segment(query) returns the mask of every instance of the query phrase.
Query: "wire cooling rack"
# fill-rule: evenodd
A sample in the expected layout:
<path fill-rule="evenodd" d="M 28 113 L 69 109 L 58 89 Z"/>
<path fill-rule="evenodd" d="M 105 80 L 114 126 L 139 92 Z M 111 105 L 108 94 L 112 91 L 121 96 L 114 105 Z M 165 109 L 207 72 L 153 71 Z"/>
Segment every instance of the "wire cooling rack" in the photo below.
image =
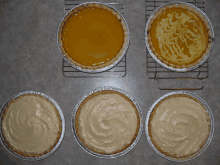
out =
<path fill-rule="evenodd" d="M 126 54 L 123 59 L 115 66 L 111 69 L 100 73 L 86 73 L 78 70 L 72 67 L 65 62 L 65 60 L 63 60 L 62 68 L 62 72 L 65 77 L 70 78 L 85 77 L 83 78 L 92 77 L 104 77 L 108 78 L 113 77 L 124 77 L 126 74 Z M 115 8 L 125 17 L 125 0 L 89 0 L 89 3 L 90 2 L 94 1 L 95 2 L 101 2 L 110 5 Z M 64 13 L 66 13 L 74 7 L 82 3 L 87 2 L 88 2 L 88 0 L 64 0 Z"/>
<path fill-rule="evenodd" d="M 203 89 L 203 79 L 209 78 L 208 77 L 209 73 L 208 60 L 202 65 L 196 69 L 191 71 L 182 73 L 183 72 L 175 72 L 168 70 L 156 63 L 147 50 L 147 66 L 148 78 L 157 80 L 157 83 L 158 89 L 163 90 L 199 90 Z M 173 1 L 153 0 L 145 0 L 146 5 L 145 10 L 146 8 L 146 23 L 150 16 L 153 11 L 158 7 L 166 3 L 172 2 Z M 180 0 L 183 2 L 189 3 L 198 7 L 201 11 L 205 12 L 205 0 Z M 176 80 L 178 85 L 174 84 L 173 84 Z M 191 86 L 194 85 L 193 87 Z M 175 86 L 180 86 L 178 87 Z"/>

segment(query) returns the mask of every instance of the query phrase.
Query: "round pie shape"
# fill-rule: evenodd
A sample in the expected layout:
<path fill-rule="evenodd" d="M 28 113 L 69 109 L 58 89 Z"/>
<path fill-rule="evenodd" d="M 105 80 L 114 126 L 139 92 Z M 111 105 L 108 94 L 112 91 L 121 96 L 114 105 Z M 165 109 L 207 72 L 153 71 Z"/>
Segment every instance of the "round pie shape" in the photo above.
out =
<path fill-rule="evenodd" d="M 1 115 L 1 140 L 6 148 L 14 155 L 22 159 L 31 161 L 38 160 L 45 158 L 54 152 L 59 146 L 63 138 L 64 134 L 64 118 L 60 108 L 54 100 L 48 96 L 44 94 L 39 92 L 30 91 L 26 91 L 20 93 L 16 95 L 6 103 L 2 110 Z"/>
<path fill-rule="evenodd" d="M 211 53 L 211 50 L 213 46 L 214 34 L 212 26 L 210 22 L 206 16 L 201 10 L 190 4 L 179 2 L 174 2 L 163 5 L 155 10 L 148 20 L 146 30 L 146 44 L 151 56 L 161 65 L 166 68 L 175 71 L 188 71 L 196 68 L 205 62 Z"/>
<path fill-rule="evenodd" d="M 146 132 L 148 140 L 152 148 L 161 156 L 167 159 L 175 161 L 183 161 L 191 159 L 201 154 L 207 147 L 211 140 L 213 132 L 213 117 L 211 112 L 207 104 L 200 98 L 198 96 L 188 92 L 173 92 L 167 94 L 163 96 L 154 103 L 151 108 L 147 116 L 146 123 Z"/>
<path fill-rule="evenodd" d="M 101 72 L 109 69 L 114 66 L 122 59 L 125 54 L 128 47 L 129 41 L 129 32 L 128 27 L 122 15 L 115 9 L 105 4 L 99 3 L 84 3 L 76 7 L 66 14 L 60 25 L 58 35 L 58 45 L 65 61 L 72 66 L 77 69 L 86 72 Z"/>
<path fill-rule="evenodd" d="M 112 158 L 120 156 L 126 153 L 131 150 L 137 142 L 139 140 L 142 128 L 141 118 L 142 118 L 141 114 L 136 102 L 125 95 L 121 90 L 109 88 L 103 88 L 92 92 L 81 100 L 77 105 L 74 112 L 73 117 L 73 131 L 76 138 L 81 147 L 86 151 L 94 156 L 102 158 Z"/>

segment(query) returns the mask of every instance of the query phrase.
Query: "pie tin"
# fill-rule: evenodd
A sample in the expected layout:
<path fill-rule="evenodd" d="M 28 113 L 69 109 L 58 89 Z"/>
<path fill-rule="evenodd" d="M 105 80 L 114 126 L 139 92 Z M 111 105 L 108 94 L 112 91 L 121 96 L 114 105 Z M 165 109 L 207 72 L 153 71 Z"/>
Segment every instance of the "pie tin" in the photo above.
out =
<path fill-rule="evenodd" d="M 72 120 L 71 125 L 73 133 L 74 136 L 77 142 L 81 147 L 84 150 L 91 155 L 92 155 L 99 158 L 103 158 L 107 159 L 114 158 L 121 156 L 127 153 L 136 145 L 140 138 L 142 133 L 143 127 L 143 117 L 141 109 L 137 102 L 131 95 L 124 91 L 120 89 L 112 87 L 104 86 L 106 87 L 102 87 L 95 89 L 94 89 L 88 92 L 79 100 L 74 109 L 73 112 L 71 119 Z M 106 91 L 104 90 L 109 90 L 118 92 L 125 95 L 126 96 L 132 101 L 138 111 L 139 115 L 140 124 L 138 133 L 135 139 L 131 145 L 126 149 L 118 153 L 114 154 L 101 154 L 94 152 L 86 147 L 80 140 L 77 134 L 75 126 L 75 117 L 78 109 L 82 102 L 89 96 L 94 93 L 101 91 Z"/>
<path fill-rule="evenodd" d="M 193 70 L 199 67 L 200 66 L 208 59 L 212 52 L 214 45 L 214 31 L 211 23 L 207 16 L 206 16 L 204 12 L 203 12 L 198 8 L 195 6 L 188 3 L 182 2 L 169 2 L 171 3 L 167 3 L 163 5 L 162 5 L 153 11 L 153 12 L 150 16 L 146 24 L 145 33 L 145 40 L 146 46 L 148 50 L 148 51 L 153 59 L 160 65 L 165 68 L 172 71 L 181 72 L 185 72 Z M 148 32 L 147 34 L 149 24 L 151 20 L 154 16 L 160 9 L 165 7 L 168 6 L 172 5 L 173 4 L 177 4 L 175 5 L 182 4 L 189 6 L 197 11 L 206 18 L 206 22 L 207 21 L 210 28 L 211 36 L 211 46 L 207 55 L 205 55 L 204 59 L 197 64 L 188 68 L 176 68 L 169 66 L 158 59 L 151 49 L 148 42 L 148 36 L 147 38 Z"/>
<path fill-rule="evenodd" d="M 197 157 L 203 152 L 204 152 L 206 148 L 207 148 L 211 141 L 214 133 L 214 120 L 212 112 L 207 103 L 201 98 L 197 95 L 187 91 L 177 91 L 175 92 L 171 92 L 164 95 L 155 101 L 151 107 L 150 108 L 146 117 L 145 126 L 145 130 L 146 136 L 151 147 L 157 154 L 163 158 L 171 161 L 180 162 L 187 161 L 193 159 Z M 150 135 L 149 137 L 148 127 L 149 121 L 151 114 L 154 109 L 154 108 L 159 102 L 167 97 L 176 94 L 183 94 L 188 95 L 195 98 L 196 99 L 202 103 L 206 109 L 207 113 L 208 112 L 210 119 L 210 133 L 208 138 L 206 142 L 202 148 L 194 154 L 189 156 L 189 157 L 180 158 L 176 158 L 168 156 L 167 156 L 159 151 L 154 145 L 151 140 Z"/>
<path fill-rule="evenodd" d="M 61 21 L 59 25 L 58 31 L 57 34 L 57 44 L 60 52 L 63 58 L 67 64 L 80 71 L 88 73 L 96 73 L 103 72 L 112 68 L 120 62 L 125 55 L 128 49 L 129 45 L 130 37 L 128 25 L 125 19 L 121 13 L 115 8 L 107 4 L 99 2 L 87 2 L 85 3 L 81 3 L 81 4 L 76 6 L 73 8 L 68 12 L 65 15 Z M 127 39 L 125 48 L 121 56 L 113 63 L 112 64 L 102 68 L 96 69 L 85 69 L 81 67 L 76 65 L 70 61 L 62 51 L 61 48 L 62 44 L 59 42 L 59 38 L 60 28 L 61 24 L 68 15 L 73 10 L 79 7 L 88 4 L 101 4 L 101 5 L 109 7 L 109 8 L 114 10 L 115 12 L 119 14 L 123 21 L 126 27 Z"/>
<path fill-rule="evenodd" d="M 18 158 L 23 159 L 21 160 L 34 161 L 38 161 L 46 158 L 53 154 L 59 147 L 61 144 L 64 137 L 65 129 L 65 121 L 64 116 L 60 107 L 54 99 L 47 95 L 43 93 L 35 91 L 24 91 L 22 92 L 21 92 L 12 96 L 10 99 L 8 99 L 2 107 L 0 113 L 0 140 L 5 149 L 9 151 L 8 152 Z M 37 157 L 28 157 L 21 155 L 20 155 L 15 152 L 10 148 L 8 146 L 4 139 L 3 135 L 1 122 L 2 120 L 2 115 L 4 111 L 4 110 L 12 100 L 17 98 L 20 96 L 24 95 L 26 94 L 35 94 L 40 95 L 46 98 L 47 99 L 55 106 L 59 113 L 61 119 L 62 127 L 62 131 L 59 139 L 57 143 L 51 151 L 41 156 Z"/>

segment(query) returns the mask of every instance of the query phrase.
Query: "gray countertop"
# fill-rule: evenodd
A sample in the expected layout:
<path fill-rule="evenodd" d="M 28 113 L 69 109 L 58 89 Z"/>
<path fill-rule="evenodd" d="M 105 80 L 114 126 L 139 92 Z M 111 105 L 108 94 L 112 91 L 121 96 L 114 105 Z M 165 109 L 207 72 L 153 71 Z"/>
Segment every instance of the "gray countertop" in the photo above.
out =
<path fill-rule="evenodd" d="M 27 90 L 33 90 L 45 93 L 57 101 L 63 111 L 66 122 L 66 130 L 64 139 L 58 150 L 51 156 L 43 160 L 35 162 L 24 161 L 16 158 L 7 152 L 0 143 L 0 165 L 9 165 L 43 164 L 47 165 L 62 164 L 92 164 L 97 165 L 106 164 L 124 164 L 128 165 L 133 164 L 179 164 L 164 159 L 157 155 L 151 148 L 144 132 L 136 146 L 127 154 L 115 159 L 106 160 L 94 157 L 85 152 L 78 144 L 74 138 L 71 128 L 71 115 L 74 107 L 80 98 L 87 92 L 95 88 L 105 86 L 111 86 L 123 89 L 131 94 L 138 102 L 143 112 L 144 120 L 151 105 L 161 96 L 170 91 L 159 90 L 155 80 L 148 79 L 147 73 L 146 56 L 146 51 L 144 30 L 146 25 L 145 18 L 145 1 L 126 0 L 126 19 L 129 26 L 130 34 L 130 45 L 126 55 L 127 59 L 127 73 L 125 77 L 121 78 L 67 78 L 62 75 L 62 58 L 57 47 L 57 32 L 58 26 L 64 14 L 63 11 L 64 5 L 62 0 L 0 0 L 0 81 L 0 107 L 13 95 L 19 92 Z M 207 164 L 214 165 L 220 164 L 220 109 L 220 90 L 219 86 L 220 76 L 220 58 L 218 56 L 220 41 L 220 0 L 206 0 L 206 13 L 210 20 L 213 26 L 215 34 L 215 46 L 212 54 L 209 59 L 209 77 L 204 80 L 204 90 L 190 91 L 197 94 L 207 102 L 213 113 L 215 121 L 214 135 L 212 141 L 207 149 L 198 158 L 180 164 L 199 164 L 203 165 Z"/>

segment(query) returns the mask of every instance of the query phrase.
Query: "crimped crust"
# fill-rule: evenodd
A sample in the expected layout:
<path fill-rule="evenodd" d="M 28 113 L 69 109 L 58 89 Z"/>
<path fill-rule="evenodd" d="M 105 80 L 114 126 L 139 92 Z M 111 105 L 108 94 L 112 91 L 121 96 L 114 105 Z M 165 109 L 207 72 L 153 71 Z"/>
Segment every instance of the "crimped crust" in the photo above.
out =
<path fill-rule="evenodd" d="M 62 124 L 61 120 L 60 115 L 57 109 L 52 103 L 51 101 L 50 101 L 46 98 L 40 95 L 36 94 L 24 94 L 16 98 L 11 100 L 11 101 L 4 110 L 3 114 L 2 115 L 1 126 L 2 124 L 4 119 L 5 113 L 6 115 L 7 110 L 13 102 L 17 101 L 16 100 L 28 95 L 29 96 L 36 96 L 44 99 L 48 101 L 48 103 L 50 103 L 56 111 L 55 111 L 58 117 L 59 123 L 59 130 L 57 134 L 57 137 L 54 143 L 54 145 L 53 145 L 45 151 L 43 153 L 39 154 L 32 154 L 24 152 L 22 152 L 16 149 L 8 142 L 6 137 L 4 135 L 3 131 L 1 130 L 5 145 L 6 143 L 7 145 L 7 147 L 11 149 L 14 152 L 20 155 L 27 157 L 39 157 L 44 155 L 50 152 L 55 146 L 58 142 L 60 138 L 62 130 Z"/>
<path fill-rule="evenodd" d="M 151 141 L 156 148 L 163 154 L 167 156 L 172 157 L 177 159 L 186 160 L 190 157 L 194 155 L 194 156 L 195 157 L 197 154 L 196 153 L 204 146 L 207 141 L 209 137 L 209 134 L 205 140 L 204 138 L 204 142 L 200 145 L 200 147 L 198 151 L 187 155 L 181 156 L 179 156 L 175 154 L 171 154 L 167 152 L 164 152 L 157 144 L 154 140 L 152 136 L 151 125 L 151 120 L 152 120 L 157 109 L 162 103 L 164 101 L 174 97 L 185 97 L 191 99 L 192 99 L 196 102 L 200 104 L 204 109 L 205 111 L 206 109 L 206 108 L 200 101 L 193 97 L 189 95 L 183 94 L 173 94 L 175 95 L 171 95 L 165 98 L 158 103 L 157 104 L 154 108 L 149 118 L 148 129 L 148 131 Z M 209 125 L 209 133 L 211 129 L 211 123 L 210 118 L 207 111 L 206 110 L 207 114 L 207 120 L 210 124 Z M 196 154 L 195 156 L 194 154 L 195 154 Z"/>
<path fill-rule="evenodd" d="M 147 33 L 148 43 L 149 45 L 151 50 L 156 57 L 158 59 L 163 63 L 170 67 L 179 69 L 188 68 L 198 65 L 201 61 L 203 61 L 206 56 L 209 55 L 211 47 L 212 42 L 212 38 L 211 29 L 207 20 L 200 12 L 189 6 L 184 4 L 171 4 L 159 9 L 159 10 L 150 20 L 150 22 L 148 26 Z M 186 9 L 192 12 L 198 16 L 202 21 L 206 27 L 207 31 L 208 39 L 208 44 L 206 49 L 204 53 L 203 54 L 200 59 L 199 59 L 195 62 L 191 64 L 185 65 L 178 65 L 172 64 L 165 60 L 156 52 L 151 39 L 150 30 L 152 25 L 154 21 L 161 13 L 167 9 L 171 9 L 169 8 L 181 8 Z"/>
<path fill-rule="evenodd" d="M 110 90 L 103 90 L 105 91 L 101 91 L 91 94 L 93 95 L 90 95 L 84 100 L 83 101 L 80 105 L 76 113 L 75 120 L 75 127 L 77 134 L 77 135 L 82 143 L 83 143 L 83 145 L 94 152 L 101 154 L 109 155 L 116 154 L 125 150 L 133 143 L 137 136 L 139 131 L 141 120 L 140 122 L 138 110 L 136 108 L 133 102 L 127 97 L 119 92 L 114 91 Z M 78 123 L 79 123 L 78 119 L 79 120 L 80 111 L 86 102 L 92 98 L 102 94 L 117 94 L 121 96 L 132 105 L 132 107 L 137 111 L 135 111 L 137 118 L 138 123 L 137 124 L 136 132 L 133 138 L 130 143 L 126 145 L 122 148 L 121 149 L 116 151 L 109 154 L 102 151 L 96 149 L 91 146 L 87 145 L 84 141 L 83 137 L 81 137 L 80 129 Z"/>
<path fill-rule="evenodd" d="M 112 9 L 111 9 L 107 6 L 101 4 L 93 3 L 90 4 L 82 5 L 70 11 L 66 17 L 65 17 L 61 23 L 59 28 L 58 39 L 60 50 L 61 50 L 63 55 L 66 56 L 66 57 L 69 61 L 70 62 L 76 66 L 81 68 L 84 69 L 95 70 L 99 69 L 104 68 L 111 65 L 118 60 L 121 55 L 123 55 L 125 48 L 126 50 L 126 46 L 128 43 L 128 28 L 127 30 L 126 25 L 123 20 L 123 18 L 119 15 L 121 14 L 116 12 Z M 117 17 L 117 18 L 120 22 L 123 28 L 124 32 L 124 41 L 120 51 L 119 52 L 113 59 L 103 64 L 101 64 L 97 66 L 89 66 L 83 65 L 75 61 L 65 52 L 62 41 L 62 34 L 63 28 L 65 24 L 69 17 L 78 12 L 82 9 L 87 8 L 89 7 L 92 7 L 101 8 L 106 10 L 110 12 Z"/>

